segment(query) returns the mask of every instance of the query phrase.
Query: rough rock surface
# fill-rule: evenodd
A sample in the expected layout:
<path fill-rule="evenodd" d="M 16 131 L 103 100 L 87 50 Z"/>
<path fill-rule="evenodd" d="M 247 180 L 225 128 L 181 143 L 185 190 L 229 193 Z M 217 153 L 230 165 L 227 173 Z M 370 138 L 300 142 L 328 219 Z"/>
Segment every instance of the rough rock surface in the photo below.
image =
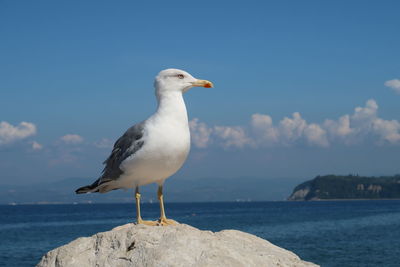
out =
<path fill-rule="evenodd" d="M 68 244 L 52 250 L 45 255 L 37 266 L 41 267 L 48 266 L 77 266 L 81 267 L 92 266 L 194 266 L 281 266 L 318 266 L 314 264 L 303 261 L 294 253 L 276 246 L 265 240 L 250 234 L 234 230 L 226 230 L 219 232 L 203 231 L 182 223 L 172 226 L 151 226 L 127 224 L 107 232 L 99 233 L 90 237 L 79 238 Z"/>

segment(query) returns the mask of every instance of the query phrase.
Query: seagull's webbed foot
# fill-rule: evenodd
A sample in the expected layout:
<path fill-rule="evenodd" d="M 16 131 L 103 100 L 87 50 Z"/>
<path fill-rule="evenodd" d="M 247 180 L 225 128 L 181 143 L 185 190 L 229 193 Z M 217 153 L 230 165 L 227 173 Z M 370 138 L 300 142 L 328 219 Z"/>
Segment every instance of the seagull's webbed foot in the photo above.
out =
<path fill-rule="evenodd" d="M 167 219 L 165 216 L 164 218 L 160 218 L 157 222 L 157 225 L 162 226 L 175 225 L 179 224 L 174 220 L 170 219 Z"/>
<path fill-rule="evenodd" d="M 147 221 L 140 218 L 141 219 L 137 219 L 137 223 L 135 224 L 141 224 L 151 226 L 155 226 L 159 225 L 158 222 L 159 221 Z"/>

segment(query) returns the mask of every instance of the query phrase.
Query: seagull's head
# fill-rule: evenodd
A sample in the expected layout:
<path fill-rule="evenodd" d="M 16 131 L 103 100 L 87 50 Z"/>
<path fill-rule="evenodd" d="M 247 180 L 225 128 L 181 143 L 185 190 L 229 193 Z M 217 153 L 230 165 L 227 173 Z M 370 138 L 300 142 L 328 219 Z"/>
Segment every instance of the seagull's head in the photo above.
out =
<path fill-rule="evenodd" d="M 193 87 L 201 87 L 212 88 L 213 84 L 210 81 L 197 79 L 185 71 L 177 69 L 167 69 L 160 72 L 157 76 L 155 80 L 154 87 L 155 85 L 157 95 L 162 94 L 169 92 L 179 92 L 183 93 L 187 91 Z"/>

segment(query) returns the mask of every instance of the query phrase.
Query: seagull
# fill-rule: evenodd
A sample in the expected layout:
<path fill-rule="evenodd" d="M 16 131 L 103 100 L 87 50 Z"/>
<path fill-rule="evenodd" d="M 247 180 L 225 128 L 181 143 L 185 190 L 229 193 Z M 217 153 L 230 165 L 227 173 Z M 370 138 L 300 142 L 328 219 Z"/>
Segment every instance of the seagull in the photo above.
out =
<path fill-rule="evenodd" d="M 170 225 L 176 223 L 166 218 L 163 197 L 163 185 L 165 180 L 177 172 L 183 165 L 188 155 L 190 148 L 190 135 L 187 111 L 183 97 L 183 94 L 193 87 L 213 88 L 213 84 L 209 81 L 197 79 L 185 71 L 177 69 L 167 69 L 162 71 L 156 76 L 154 84 L 158 106 L 156 112 L 146 120 L 132 126 L 116 141 L 110 155 L 104 162 L 105 166 L 100 177 L 90 185 L 79 188 L 74 192 L 78 194 L 99 192 L 104 193 L 118 189 L 135 188 L 136 210 L 137 223 L 148 225 Z M 160 217 L 158 221 L 146 221 L 142 219 L 140 211 L 140 198 L 139 187 L 153 183 L 158 183 L 158 198 L 160 205 Z"/>

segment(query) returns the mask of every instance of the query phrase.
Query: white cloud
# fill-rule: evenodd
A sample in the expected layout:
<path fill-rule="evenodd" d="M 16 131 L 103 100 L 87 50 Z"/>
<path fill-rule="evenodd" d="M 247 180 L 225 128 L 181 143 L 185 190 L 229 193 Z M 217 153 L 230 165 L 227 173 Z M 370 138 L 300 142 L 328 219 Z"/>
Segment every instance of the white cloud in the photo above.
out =
<path fill-rule="evenodd" d="M 329 119 L 325 120 L 323 127 L 327 130 L 327 132 L 331 137 L 332 138 L 340 138 L 342 139 L 351 134 L 353 131 L 350 127 L 350 116 L 348 115 L 344 115 L 339 118 L 338 121 L 330 120 Z"/>
<path fill-rule="evenodd" d="M 36 128 L 35 124 L 27 122 L 21 122 L 18 126 L 14 126 L 9 123 L 5 121 L 1 121 L 3 122 L 0 122 L 0 145 L 8 144 L 18 140 L 24 139 L 35 134 L 36 134 Z"/>
<path fill-rule="evenodd" d="M 366 103 L 365 107 L 356 107 L 354 113 L 351 117 L 351 122 L 354 128 L 358 128 L 362 129 L 366 127 L 369 127 L 372 122 L 377 116 L 378 105 L 377 104 L 375 100 L 371 99 L 366 102 Z"/>
<path fill-rule="evenodd" d="M 323 124 L 323 128 L 326 130 L 329 137 L 333 141 L 341 142 L 348 145 L 352 144 L 356 144 L 362 142 L 367 136 L 371 134 L 372 127 L 373 123 L 377 118 L 378 105 L 375 100 L 371 99 L 366 102 L 365 107 L 356 107 L 352 115 L 347 114 L 342 116 L 337 120 L 333 120 L 327 119 Z"/>
<path fill-rule="evenodd" d="M 251 145 L 252 141 L 245 132 L 244 128 L 237 126 L 233 127 L 223 126 L 208 127 L 205 123 L 199 122 L 199 118 L 193 118 L 189 123 L 190 128 L 191 132 L 191 138 L 194 145 L 199 148 L 205 148 L 214 142 L 219 145 L 225 148 L 233 147 L 237 147 L 241 148 L 247 145 Z"/>
<path fill-rule="evenodd" d="M 41 150 L 43 147 L 44 146 L 39 143 L 35 141 L 34 141 L 30 144 L 32 144 L 32 149 L 35 150 Z"/>
<path fill-rule="evenodd" d="M 223 147 L 227 148 L 231 147 L 235 147 L 242 148 L 245 146 L 249 145 L 253 145 L 253 141 L 246 135 L 245 130 L 241 127 L 238 126 L 234 127 L 219 126 L 215 126 L 213 130 L 215 135 L 216 136 L 217 136 Z"/>
<path fill-rule="evenodd" d="M 190 129 L 191 131 L 191 135 L 192 141 L 196 147 L 203 148 L 207 147 L 210 141 L 210 136 L 212 132 L 212 128 L 208 128 L 206 124 L 201 122 L 196 118 L 195 118 L 189 122 Z"/>
<path fill-rule="evenodd" d="M 304 135 L 307 141 L 310 145 L 314 145 L 323 147 L 327 147 L 329 146 L 329 142 L 327 138 L 326 131 L 323 129 L 317 124 L 309 124 L 304 130 Z"/>
<path fill-rule="evenodd" d="M 356 107 L 353 114 L 343 116 L 337 121 L 326 120 L 324 124 L 331 136 L 340 138 L 345 144 L 355 144 L 363 141 L 367 138 L 375 138 L 375 143 L 380 144 L 388 143 L 393 144 L 400 143 L 400 123 L 395 120 L 385 120 L 378 117 L 378 106 L 375 100 L 371 99 L 366 102 L 365 107 Z"/>
<path fill-rule="evenodd" d="M 327 119 L 321 124 L 313 123 L 309 123 L 303 118 L 299 112 L 292 113 L 292 117 L 285 117 L 276 125 L 274 125 L 271 116 L 264 114 L 254 114 L 251 116 L 250 127 L 246 126 L 218 126 L 210 127 L 196 119 L 191 121 L 191 131 L 195 146 L 205 148 L 211 143 L 221 146 L 225 148 L 232 147 L 242 148 L 247 147 L 272 146 L 289 146 L 303 143 L 308 145 L 322 147 L 328 147 L 333 144 L 341 143 L 347 145 L 354 145 L 359 143 L 372 141 L 376 144 L 380 145 L 385 144 L 400 144 L 400 122 L 396 120 L 385 120 L 378 117 L 378 106 L 375 100 L 369 99 L 363 107 L 356 107 L 353 114 L 346 114 L 340 117 L 336 120 Z"/>
<path fill-rule="evenodd" d="M 390 88 L 397 93 L 399 93 L 400 95 L 400 80 L 398 79 L 392 79 L 394 80 L 389 80 L 384 83 L 384 85 Z"/>
<path fill-rule="evenodd" d="M 381 118 L 377 118 L 373 121 L 372 128 L 374 132 L 374 133 L 380 137 L 380 141 L 383 142 L 388 142 L 393 144 L 400 143 L 400 124 L 398 121 L 394 120 L 389 120 L 391 121 L 380 119 Z"/>
<path fill-rule="evenodd" d="M 272 119 L 269 115 L 261 114 L 256 113 L 251 116 L 251 126 L 259 142 L 260 143 L 269 144 L 273 144 L 277 142 L 278 142 L 279 136 L 279 131 L 275 128 L 274 128 Z"/>
<path fill-rule="evenodd" d="M 69 134 L 65 135 L 60 138 L 62 142 L 63 142 L 67 144 L 78 144 L 83 142 L 83 137 L 79 136 L 81 135 L 73 134 Z"/>
<path fill-rule="evenodd" d="M 278 129 L 280 137 L 282 142 L 288 145 L 291 144 L 296 141 L 303 136 L 303 133 L 307 126 L 307 125 L 306 121 L 302 118 L 299 112 L 296 112 L 292 114 L 292 118 L 285 117 L 284 119 L 280 121 Z"/>

